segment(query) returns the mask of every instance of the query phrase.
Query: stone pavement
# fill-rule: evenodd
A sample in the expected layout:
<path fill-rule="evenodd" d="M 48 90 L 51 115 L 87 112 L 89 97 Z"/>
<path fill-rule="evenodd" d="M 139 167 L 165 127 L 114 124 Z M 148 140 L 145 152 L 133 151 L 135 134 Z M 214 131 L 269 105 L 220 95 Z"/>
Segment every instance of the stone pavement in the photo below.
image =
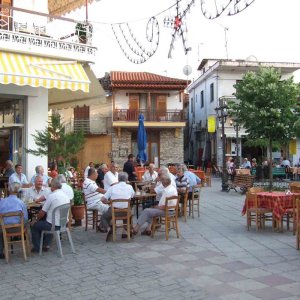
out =
<path fill-rule="evenodd" d="M 63 239 L 64 260 L 57 257 L 54 243 L 50 252 L 45 253 L 41 259 L 38 255 L 31 255 L 29 262 L 23 263 L 21 253 L 13 253 L 10 265 L 0 260 L 0 299 L 30 299 L 40 297 L 47 299 L 121 299 L 221 299 L 225 300 L 284 299 L 300 299 L 300 253 L 295 248 L 295 236 L 290 232 L 277 233 L 272 231 L 270 225 L 264 230 L 258 232 L 253 228 L 248 232 L 245 225 L 247 220 L 241 214 L 245 196 L 233 191 L 226 193 L 220 192 L 221 179 L 213 179 L 212 187 L 203 188 L 201 192 L 201 218 L 188 218 L 187 222 L 180 221 L 180 239 L 176 239 L 175 232 L 171 232 L 169 241 L 165 241 L 164 233 L 158 233 L 154 238 L 138 235 L 130 242 L 119 240 L 115 243 L 105 243 L 105 234 L 95 232 L 91 229 L 85 232 L 83 228 L 75 228 L 72 232 L 77 254 L 72 254 L 67 241 Z"/>

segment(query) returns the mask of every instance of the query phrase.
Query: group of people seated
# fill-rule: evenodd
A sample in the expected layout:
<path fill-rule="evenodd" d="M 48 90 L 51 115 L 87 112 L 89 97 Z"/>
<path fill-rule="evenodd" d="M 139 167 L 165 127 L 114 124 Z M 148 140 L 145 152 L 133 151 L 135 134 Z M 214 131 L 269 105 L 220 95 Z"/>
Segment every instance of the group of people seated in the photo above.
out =
<path fill-rule="evenodd" d="M 136 182 L 134 176 L 130 177 L 134 180 L 129 180 L 130 176 L 127 171 L 131 169 L 132 175 L 134 175 L 134 169 L 131 168 L 131 163 L 134 155 L 130 154 L 127 161 L 124 165 L 123 172 L 118 172 L 118 165 L 113 161 L 108 169 L 106 163 L 99 167 L 98 172 L 90 163 L 87 172 L 87 176 L 84 181 L 83 190 L 88 209 L 97 209 L 101 215 L 101 220 L 98 230 L 103 233 L 107 233 L 106 241 L 109 241 L 112 234 L 112 230 L 110 223 L 112 216 L 111 206 L 109 205 L 109 201 L 118 199 L 129 200 L 135 197 L 135 192 L 131 183 L 132 181 Z M 149 207 L 145 208 L 139 217 L 135 226 L 133 227 L 132 234 L 137 234 L 140 228 L 144 223 L 148 223 L 148 227 L 141 233 L 145 235 L 150 235 L 151 231 L 151 220 L 153 216 L 160 216 L 165 213 L 165 201 L 166 197 L 176 196 L 187 189 L 191 195 L 193 186 L 201 183 L 201 179 L 192 172 L 188 170 L 185 165 L 178 165 L 177 170 L 177 176 L 173 175 L 166 166 L 161 166 L 158 172 L 155 169 L 155 165 L 151 163 L 141 179 L 145 182 L 153 184 L 153 191 L 156 195 L 155 207 Z M 114 208 L 127 208 L 127 202 L 113 202 Z M 100 184 L 96 183 L 99 176 L 99 169 L 102 174 Z M 127 235 L 124 227 L 122 238 L 126 238 Z"/>
<path fill-rule="evenodd" d="M 30 226 L 33 246 L 32 251 L 34 253 L 39 251 L 41 232 L 44 230 L 50 230 L 52 226 L 52 214 L 54 209 L 59 206 L 65 204 L 70 203 L 74 196 L 73 188 L 68 184 L 65 176 L 61 174 L 52 179 L 50 176 L 44 174 L 44 169 L 41 165 L 35 168 L 36 174 L 28 181 L 21 165 L 17 164 L 9 176 L 9 196 L 0 200 L 0 214 L 16 211 L 22 211 L 24 215 L 24 223 L 29 227 L 27 205 L 23 200 L 28 199 L 37 203 L 41 203 L 41 208 L 38 213 L 35 221 L 31 222 Z M 112 216 L 112 209 L 109 201 L 120 199 L 129 200 L 134 199 L 135 193 L 133 186 L 130 182 L 135 180 L 135 173 L 132 162 L 133 160 L 133 155 L 129 155 L 128 160 L 124 165 L 123 171 L 119 172 L 119 166 L 113 161 L 108 168 L 106 164 L 102 164 L 96 169 L 91 162 L 87 168 L 83 186 L 83 191 L 88 209 L 97 209 L 101 215 L 101 221 L 99 227 L 100 232 L 107 233 L 106 241 L 109 241 L 112 234 L 111 222 Z M 185 165 L 178 165 L 176 176 L 169 172 L 168 168 L 162 165 L 157 172 L 154 164 L 150 163 L 148 168 L 144 174 L 142 180 L 147 183 L 152 183 L 153 191 L 156 195 L 156 199 L 154 207 L 148 207 L 143 210 L 132 229 L 131 234 L 137 234 L 142 226 L 146 223 L 149 225 L 143 230 L 142 234 L 147 235 L 151 235 L 151 219 L 155 216 L 162 216 L 165 212 L 165 203 L 167 197 L 176 196 L 187 188 L 191 194 L 193 186 L 202 182 L 196 175 L 188 170 Z M 51 243 L 52 235 L 47 235 L 43 245 L 43 251 L 48 251 Z M 127 208 L 128 203 L 115 201 L 112 205 L 116 208 Z M 0 230 L 0 258 L 4 258 L 3 251 L 3 240 L 2 233 Z M 21 221 L 14 218 L 6 218 L 6 224 L 11 224 Z M 9 174 L 8 170 L 12 169 L 13 165 L 8 160 L 5 172 Z M 59 226 L 59 216 L 55 216 L 55 225 Z M 127 238 L 127 233 L 124 228 L 122 234 L 122 238 Z M 20 191 L 23 191 L 23 199 L 20 199 Z M 170 205 L 174 205 L 171 201 Z"/>

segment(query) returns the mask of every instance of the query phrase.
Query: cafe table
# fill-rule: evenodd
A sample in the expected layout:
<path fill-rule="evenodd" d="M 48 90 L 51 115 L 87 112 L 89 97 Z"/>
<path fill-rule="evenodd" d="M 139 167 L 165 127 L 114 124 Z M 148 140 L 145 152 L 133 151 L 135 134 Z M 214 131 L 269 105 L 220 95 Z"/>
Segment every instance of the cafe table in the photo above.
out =
<path fill-rule="evenodd" d="M 156 194 L 154 193 L 144 193 L 140 192 L 142 193 L 136 193 L 133 199 L 136 205 L 136 214 L 138 219 L 138 209 L 139 203 L 148 202 L 146 201 L 152 200 L 154 204 L 155 197 L 156 199 Z"/>
<path fill-rule="evenodd" d="M 271 209 L 274 217 L 278 224 L 282 224 L 281 223 L 282 218 L 287 211 L 288 209 L 292 209 L 293 207 L 293 203 L 294 203 L 293 199 L 295 195 L 300 195 L 299 193 L 289 193 L 273 191 L 274 192 L 260 192 L 256 193 L 257 195 L 258 207 L 262 208 Z M 242 215 L 245 215 L 247 206 L 246 203 L 247 200 L 245 198 L 245 203 L 242 211 Z M 254 202 L 249 200 L 248 205 L 249 209 L 254 207 Z"/>

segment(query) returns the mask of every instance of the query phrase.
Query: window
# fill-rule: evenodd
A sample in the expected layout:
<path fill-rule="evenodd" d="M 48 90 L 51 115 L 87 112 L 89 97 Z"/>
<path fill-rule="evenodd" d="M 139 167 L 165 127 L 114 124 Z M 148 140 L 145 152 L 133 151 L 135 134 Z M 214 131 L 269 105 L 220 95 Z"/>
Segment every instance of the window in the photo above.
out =
<path fill-rule="evenodd" d="M 190 105 L 191 103 L 191 113 L 194 113 L 194 100 L 192 96 L 191 100 Z"/>
<path fill-rule="evenodd" d="M 74 108 L 74 132 L 77 132 L 81 130 L 82 129 L 85 134 L 90 133 L 90 108 L 91 107 L 83 105 L 85 106 L 81 107 L 78 106 Z"/>
<path fill-rule="evenodd" d="M 211 83 L 210 86 L 210 102 L 213 102 L 214 100 L 214 83 Z"/>
<path fill-rule="evenodd" d="M 201 108 L 205 107 L 204 106 L 204 91 L 202 90 L 200 94 L 200 96 Z"/>

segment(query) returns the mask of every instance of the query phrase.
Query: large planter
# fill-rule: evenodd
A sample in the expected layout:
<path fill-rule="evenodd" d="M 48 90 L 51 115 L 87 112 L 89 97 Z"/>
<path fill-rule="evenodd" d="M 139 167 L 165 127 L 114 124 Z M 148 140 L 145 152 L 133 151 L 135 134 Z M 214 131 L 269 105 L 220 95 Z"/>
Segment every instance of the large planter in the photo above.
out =
<path fill-rule="evenodd" d="M 80 227 L 82 219 L 84 219 L 85 213 L 85 206 L 83 205 L 74 205 L 72 206 L 71 207 L 72 217 L 75 221 L 75 225 L 79 225 Z"/>

